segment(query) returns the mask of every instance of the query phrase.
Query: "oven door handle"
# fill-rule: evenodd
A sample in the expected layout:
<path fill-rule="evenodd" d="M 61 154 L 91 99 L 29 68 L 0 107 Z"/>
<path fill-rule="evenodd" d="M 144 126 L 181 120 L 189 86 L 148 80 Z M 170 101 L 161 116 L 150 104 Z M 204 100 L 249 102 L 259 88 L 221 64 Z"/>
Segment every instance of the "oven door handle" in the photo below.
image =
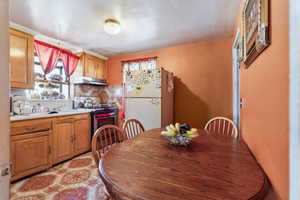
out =
<path fill-rule="evenodd" d="M 115 113 L 106 113 L 108 114 L 103 114 L 95 115 L 96 119 L 98 117 L 109 117 L 114 116 L 117 114 Z"/>
<path fill-rule="evenodd" d="M 116 116 L 106 116 L 104 117 L 98 117 L 94 118 L 97 120 L 102 119 L 114 118 Z"/>

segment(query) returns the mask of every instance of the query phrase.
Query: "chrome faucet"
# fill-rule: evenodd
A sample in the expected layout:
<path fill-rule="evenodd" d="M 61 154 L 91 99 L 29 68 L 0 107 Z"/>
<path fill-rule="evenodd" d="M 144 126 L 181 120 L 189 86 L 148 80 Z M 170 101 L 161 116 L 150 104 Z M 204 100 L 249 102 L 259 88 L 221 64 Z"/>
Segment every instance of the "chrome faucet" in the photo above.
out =
<path fill-rule="evenodd" d="M 32 107 L 32 113 L 36 113 L 37 111 L 37 107 L 38 106 L 34 105 Z"/>

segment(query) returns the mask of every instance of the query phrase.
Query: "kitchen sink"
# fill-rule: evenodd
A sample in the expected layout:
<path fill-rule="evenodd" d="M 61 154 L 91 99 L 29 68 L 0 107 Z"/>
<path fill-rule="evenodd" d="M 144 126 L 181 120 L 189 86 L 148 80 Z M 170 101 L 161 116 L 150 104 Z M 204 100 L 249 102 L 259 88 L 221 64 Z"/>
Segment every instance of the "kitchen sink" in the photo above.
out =
<path fill-rule="evenodd" d="M 48 112 L 48 114 L 58 114 L 60 112 L 56 111 L 50 111 L 52 112 Z"/>

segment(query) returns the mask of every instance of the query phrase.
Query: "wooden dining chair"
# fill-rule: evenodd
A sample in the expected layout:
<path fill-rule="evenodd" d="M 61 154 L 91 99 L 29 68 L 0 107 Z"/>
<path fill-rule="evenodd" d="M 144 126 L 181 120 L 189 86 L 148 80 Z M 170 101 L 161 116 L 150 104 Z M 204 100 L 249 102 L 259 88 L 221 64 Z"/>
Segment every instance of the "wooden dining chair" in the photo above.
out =
<path fill-rule="evenodd" d="M 135 136 L 140 134 L 144 132 L 145 130 L 141 122 L 135 119 L 130 119 L 126 121 L 123 127 L 124 132 L 127 137 L 127 139 L 131 139 L 135 137 Z"/>
<path fill-rule="evenodd" d="M 120 143 L 125 139 L 124 135 L 123 130 L 116 126 L 112 125 L 107 125 L 103 126 L 97 130 L 96 131 L 92 139 L 92 153 L 94 158 L 97 165 L 98 167 L 99 163 L 99 162 L 104 153 L 108 151 L 110 147 L 114 145 L 115 144 Z"/>
<path fill-rule="evenodd" d="M 237 139 L 238 137 L 238 129 L 237 127 L 232 120 L 229 119 L 224 117 L 215 117 L 207 122 L 205 126 L 205 130 L 208 132 L 211 132 L 224 135 L 230 136 Z"/>

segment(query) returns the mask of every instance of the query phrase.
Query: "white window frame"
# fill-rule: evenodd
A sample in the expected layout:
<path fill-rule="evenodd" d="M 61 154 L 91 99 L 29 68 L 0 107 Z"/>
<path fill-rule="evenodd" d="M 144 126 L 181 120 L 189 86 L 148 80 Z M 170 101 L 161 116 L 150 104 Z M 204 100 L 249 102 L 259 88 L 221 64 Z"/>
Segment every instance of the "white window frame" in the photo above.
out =
<path fill-rule="evenodd" d="M 142 70 L 153 69 L 157 68 L 157 60 L 156 58 L 152 58 L 154 59 L 150 61 L 154 61 L 154 62 L 153 66 L 144 68 L 142 67 L 142 63 L 146 62 L 150 62 L 148 61 L 141 61 L 129 63 L 123 63 L 122 65 L 123 81 L 124 82 L 125 82 L 126 74 L 127 72 L 131 71 Z M 133 69 L 130 68 L 130 64 L 134 64 L 138 65 L 138 67 Z"/>

